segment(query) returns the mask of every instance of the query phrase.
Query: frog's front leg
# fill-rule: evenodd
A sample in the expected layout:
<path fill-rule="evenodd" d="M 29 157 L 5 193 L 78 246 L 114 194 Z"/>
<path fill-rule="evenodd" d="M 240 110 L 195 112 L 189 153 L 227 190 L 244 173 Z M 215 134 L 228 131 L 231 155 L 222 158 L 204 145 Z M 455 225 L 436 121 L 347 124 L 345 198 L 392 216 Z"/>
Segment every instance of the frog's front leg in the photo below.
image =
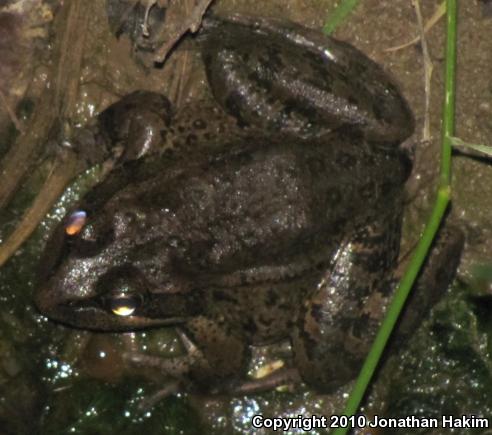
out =
<path fill-rule="evenodd" d="M 202 316 L 197 316 L 186 323 L 183 327 L 180 337 L 187 354 L 183 356 L 172 358 L 163 358 L 137 353 L 128 353 L 125 358 L 132 363 L 143 366 L 158 368 L 168 375 L 181 380 L 184 385 L 189 384 L 203 391 L 210 392 L 234 391 L 235 384 L 231 381 L 238 381 L 245 375 L 250 357 L 249 347 L 239 332 L 233 330 L 219 321 Z"/>
<path fill-rule="evenodd" d="M 323 277 L 312 297 L 305 302 L 292 337 L 295 362 L 303 379 L 318 390 L 329 392 L 353 379 L 357 373 L 373 339 L 384 313 L 392 288 L 391 273 L 397 261 L 399 242 L 399 236 L 400 215 L 386 218 L 358 230 L 342 243 L 329 270 Z"/>
<path fill-rule="evenodd" d="M 145 155 L 159 151 L 162 142 L 161 133 L 167 129 L 171 122 L 173 115 L 172 107 L 167 97 L 154 92 L 141 90 L 130 93 L 106 108 L 93 120 L 85 126 L 75 129 L 72 138 L 67 142 L 85 163 L 87 167 L 110 161 L 119 163 L 140 158 Z"/>
<path fill-rule="evenodd" d="M 211 386 L 220 389 L 230 381 L 240 379 L 246 372 L 248 363 L 250 359 L 250 350 L 241 333 L 227 325 L 223 324 L 220 320 L 210 319 L 204 316 L 197 316 L 186 323 L 183 328 L 188 337 L 197 347 L 203 357 L 195 360 L 190 367 L 190 377 L 195 385 L 210 391 Z"/>
<path fill-rule="evenodd" d="M 137 159 L 145 155 L 158 151 L 162 141 L 161 132 L 166 130 L 171 123 L 173 112 L 170 101 L 163 95 L 149 91 L 135 91 L 123 97 L 100 113 L 97 119 L 97 126 L 104 142 L 115 148 L 119 148 L 118 152 L 122 154 L 118 157 L 120 162 Z"/>
<path fill-rule="evenodd" d="M 192 385 L 210 393 L 224 393 L 236 395 L 252 394 L 264 391 L 269 391 L 280 385 L 293 382 L 299 382 L 298 370 L 292 369 L 280 369 L 264 377 L 257 379 L 246 379 L 246 373 L 251 356 L 250 347 L 239 331 L 220 321 L 200 316 L 189 321 L 184 328 L 185 332 L 195 346 L 195 357 L 189 366 L 189 375 Z"/>

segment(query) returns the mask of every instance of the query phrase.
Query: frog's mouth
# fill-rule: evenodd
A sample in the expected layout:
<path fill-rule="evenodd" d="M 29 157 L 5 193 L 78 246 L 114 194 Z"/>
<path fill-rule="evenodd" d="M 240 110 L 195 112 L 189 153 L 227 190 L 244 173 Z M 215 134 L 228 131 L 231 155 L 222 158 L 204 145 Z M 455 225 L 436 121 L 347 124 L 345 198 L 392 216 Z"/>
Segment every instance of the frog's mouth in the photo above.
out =
<path fill-rule="evenodd" d="M 148 308 L 154 306 L 156 302 L 146 301 L 147 306 L 141 305 L 145 302 L 124 296 L 119 298 L 109 299 L 105 297 L 97 296 L 81 299 L 55 298 L 56 290 L 48 285 L 36 294 L 35 303 L 39 311 L 51 319 L 72 327 L 100 331 L 129 331 L 153 327 L 181 324 L 189 317 L 181 316 L 168 317 L 164 316 L 156 316 L 155 310 Z"/>
<path fill-rule="evenodd" d="M 147 281 L 143 273 L 129 263 L 116 267 L 112 267 L 104 273 L 97 269 L 93 271 L 94 265 L 91 259 L 69 259 L 64 262 L 45 283 L 40 286 L 34 296 L 35 303 L 41 313 L 54 320 L 73 327 L 92 330 L 107 331 L 128 331 L 152 327 L 181 324 L 199 313 L 201 306 L 192 295 L 193 291 L 174 292 L 169 289 L 158 288 Z M 74 268 L 74 262 L 83 262 Z M 96 260 L 95 264 L 100 265 L 100 261 Z"/>

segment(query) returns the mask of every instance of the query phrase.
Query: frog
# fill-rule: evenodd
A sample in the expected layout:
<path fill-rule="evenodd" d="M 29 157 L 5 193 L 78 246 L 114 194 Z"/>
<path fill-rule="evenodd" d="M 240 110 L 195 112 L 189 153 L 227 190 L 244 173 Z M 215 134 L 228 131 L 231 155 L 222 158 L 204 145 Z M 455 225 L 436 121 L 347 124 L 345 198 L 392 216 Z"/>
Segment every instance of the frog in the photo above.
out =
<path fill-rule="evenodd" d="M 234 15 L 229 17 L 207 17 L 197 38 L 213 101 L 196 104 L 176 114 L 167 98 L 148 91 L 135 91 L 101 112 L 97 121 L 97 142 L 103 142 L 106 150 L 123 147 L 119 165 L 66 215 L 49 239 L 40 265 L 39 282 L 34 297 L 39 311 L 53 320 L 76 328 L 115 332 L 170 326 L 178 328 L 188 353 L 182 357 L 163 359 L 159 367 L 183 386 L 209 392 L 238 391 L 244 382 L 252 347 L 289 340 L 292 348 L 292 366 L 285 376 L 298 379 L 322 393 L 332 392 L 355 378 L 394 291 L 394 272 L 397 267 L 401 234 L 405 183 L 411 173 L 412 155 L 402 144 L 413 132 L 415 123 L 411 109 L 394 81 L 380 66 L 351 45 L 294 23 L 273 19 Z M 273 383 L 257 380 L 258 389 Z M 275 385 L 287 379 L 279 375 Z"/>

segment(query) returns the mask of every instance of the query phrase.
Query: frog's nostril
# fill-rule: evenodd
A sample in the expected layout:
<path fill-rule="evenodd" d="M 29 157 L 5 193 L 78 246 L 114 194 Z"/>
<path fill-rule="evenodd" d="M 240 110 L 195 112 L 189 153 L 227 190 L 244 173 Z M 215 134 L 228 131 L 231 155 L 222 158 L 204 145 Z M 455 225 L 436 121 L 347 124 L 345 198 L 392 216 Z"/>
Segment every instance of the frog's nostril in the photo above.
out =
<path fill-rule="evenodd" d="M 70 255 L 77 258 L 89 258 L 94 257 L 103 251 L 114 239 L 114 230 L 112 226 L 104 229 L 105 230 L 98 231 L 91 225 L 86 225 L 82 232 L 72 238 L 73 237 L 67 237 L 67 244 L 70 248 Z"/>

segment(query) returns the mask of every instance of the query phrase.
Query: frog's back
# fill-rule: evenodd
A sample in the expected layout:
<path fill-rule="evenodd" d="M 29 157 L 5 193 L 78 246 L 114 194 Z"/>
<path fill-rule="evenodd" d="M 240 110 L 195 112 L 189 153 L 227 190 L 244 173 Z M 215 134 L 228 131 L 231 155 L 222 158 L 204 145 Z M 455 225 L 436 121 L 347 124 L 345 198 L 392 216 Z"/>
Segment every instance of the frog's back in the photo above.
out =
<path fill-rule="evenodd" d="M 139 162 L 130 170 L 124 166 L 86 198 L 87 206 L 95 212 L 111 213 L 115 210 L 137 210 L 152 223 L 152 231 L 134 236 L 149 243 L 151 238 L 174 237 L 180 239 L 185 249 L 179 253 L 187 268 L 218 272 L 239 270 L 268 262 L 285 263 L 288 258 L 299 257 L 300 252 L 307 252 L 335 244 L 339 237 L 357 226 L 361 226 L 400 200 L 402 183 L 408 172 L 399 152 L 378 151 L 368 144 L 355 142 L 352 137 L 339 132 L 307 141 L 289 135 L 273 137 L 246 135 L 239 141 L 223 144 L 219 151 L 217 145 L 201 148 L 185 157 L 164 155 L 158 162 Z M 173 226 L 169 220 L 171 215 L 179 225 Z M 113 189 L 113 193 L 106 191 L 104 186 Z"/>

